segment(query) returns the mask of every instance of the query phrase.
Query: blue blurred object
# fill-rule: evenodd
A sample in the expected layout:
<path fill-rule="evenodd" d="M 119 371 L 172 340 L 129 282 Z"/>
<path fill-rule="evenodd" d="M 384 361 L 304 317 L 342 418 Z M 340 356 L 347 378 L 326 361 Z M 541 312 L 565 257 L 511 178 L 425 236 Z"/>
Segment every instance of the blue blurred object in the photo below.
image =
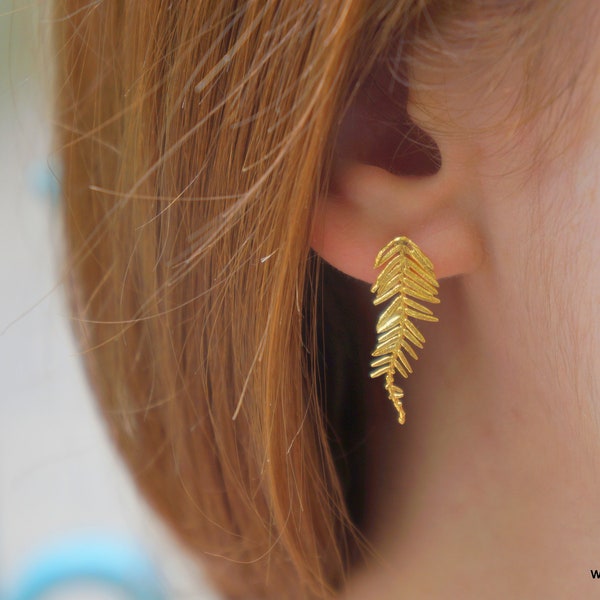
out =
<path fill-rule="evenodd" d="M 61 190 L 62 168 L 60 162 L 50 159 L 47 161 L 36 161 L 31 163 L 27 169 L 26 177 L 30 190 L 37 195 L 49 199 L 55 206 L 60 202 Z"/>
<path fill-rule="evenodd" d="M 154 565 L 139 545 L 134 541 L 113 535 L 93 534 L 66 538 L 41 550 L 32 560 L 15 585 L 5 593 L 0 595 L 0 600 L 37 600 L 42 598 L 44 594 L 62 588 L 89 583 L 109 589 L 126 593 L 131 600 L 166 600 L 165 586 Z"/>

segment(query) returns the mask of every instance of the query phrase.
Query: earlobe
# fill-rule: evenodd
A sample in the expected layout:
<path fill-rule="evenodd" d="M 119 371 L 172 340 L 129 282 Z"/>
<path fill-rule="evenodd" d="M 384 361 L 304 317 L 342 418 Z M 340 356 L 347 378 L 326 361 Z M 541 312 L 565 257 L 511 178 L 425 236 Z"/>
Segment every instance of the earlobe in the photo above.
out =
<path fill-rule="evenodd" d="M 311 241 L 312 248 L 326 261 L 343 272 L 357 279 L 370 283 L 375 281 L 377 274 L 373 267 L 376 255 L 392 238 L 405 236 L 413 240 L 432 261 L 437 279 L 441 279 L 472 272 L 478 268 L 484 256 L 481 236 L 467 208 L 461 204 L 459 187 L 442 171 L 432 177 L 410 177 L 394 175 L 380 168 L 358 163 L 349 163 L 338 169 L 329 194 L 321 199 L 318 206 Z"/>

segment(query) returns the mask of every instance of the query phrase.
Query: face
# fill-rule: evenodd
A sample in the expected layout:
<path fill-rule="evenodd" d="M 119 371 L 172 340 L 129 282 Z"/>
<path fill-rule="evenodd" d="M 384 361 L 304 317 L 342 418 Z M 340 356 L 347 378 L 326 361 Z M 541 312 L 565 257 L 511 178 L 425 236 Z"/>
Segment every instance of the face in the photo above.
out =
<path fill-rule="evenodd" d="M 479 69 L 462 70 L 458 64 L 438 90 L 446 105 L 439 115 L 417 108 L 416 119 L 422 115 L 424 127 L 435 131 L 445 161 L 441 166 L 462 178 L 461 192 L 485 239 L 486 260 L 479 272 L 465 279 L 465 290 L 473 311 L 476 345 L 494 366 L 498 399 L 495 417 L 514 429 L 521 423 L 532 446 L 540 450 L 531 422 L 540 424 L 540 440 L 546 424 L 552 431 L 544 440 L 557 439 L 576 452 L 590 452 L 596 447 L 600 422 L 600 260 L 600 106 L 600 43 L 589 24 L 600 22 L 597 3 L 572 3 L 554 23 L 556 27 L 544 44 L 560 49 L 554 56 L 550 49 L 535 77 L 535 88 L 555 95 L 545 107 L 538 102 L 528 118 L 516 103 L 523 94 L 526 64 L 515 63 L 492 93 L 480 89 L 472 77 Z"/>

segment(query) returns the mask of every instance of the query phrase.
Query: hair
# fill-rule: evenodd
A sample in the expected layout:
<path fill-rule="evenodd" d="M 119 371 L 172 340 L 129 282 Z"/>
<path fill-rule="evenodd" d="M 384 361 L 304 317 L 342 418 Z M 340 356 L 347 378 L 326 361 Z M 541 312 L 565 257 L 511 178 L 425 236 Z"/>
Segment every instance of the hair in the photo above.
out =
<path fill-rule="evenodd" d="M 391 47 L 400 52 L 408 86 L 416 66 L 452 59 L 483 61 L 491 30 L 521 42 L 506 47 L 521 57 L 542 35 L 540 12 L 550 15 L 560 2 L 514 2 L 500 9 L 498 3 L 413 0 L 143 1 L 55 0 L 53 20 L 56 62 L 56 145 L 63 164 L 63 211 L 69 292 L 77 334 L 88 373 L 113 438 L 144 495 L 191 552 L 202 559 L 214 584 L 228 598 L 330 598 L 340 589 L 361 552 L 360 509 L 351 504 L 362 482 L 342 467 L 350 452 L 345 434 L 359 421 L 360 405 L 335 374 L 345 372 L 327 360 L 358 340 L 346 338 L 336 345 L 329 339 L 344 328 L 334 323 L 344 295 L 323 301 L 323 265 L 309 249 L 314 207 L 329 185 L 341 117 L 377 61 L 386 61 Z M 526 54 L 532 65 L 539 53 Z M 351 438 L 361 439 L 358 425 Z"/>

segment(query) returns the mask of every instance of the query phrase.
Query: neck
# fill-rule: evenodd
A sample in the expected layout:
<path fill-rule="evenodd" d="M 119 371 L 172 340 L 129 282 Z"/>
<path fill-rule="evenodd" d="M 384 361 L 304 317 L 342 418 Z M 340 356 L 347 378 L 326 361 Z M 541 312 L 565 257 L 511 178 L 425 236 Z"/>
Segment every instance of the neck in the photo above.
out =
<path fill-rule="evenodd" d="M 600 583 L 592 580 L 590 569 L 600 569 L 600 519 L 597 509 L 600 493 L 597 432 L 587 429 L 566 410 L 549 411 L 547 382 L 536 382 L 525 356 L 504 352 L 503 333 L 502 313 L 494 310 L 479 320 L 475 310 L 469 308 L 464 282 L 453 279 L 442 282 L 438 324 L 418 324 L 427 341 L 409 379 L 400 383 L 405 392 L 406 425 L 400 425 L 379 379 L 371 386 L 369 451 L 366 534 L 376 554 L 350 582 L 345 600 L 377 596 L 378 600 L 457 598 L 463 599 L 592 597 Z M 492 297 L 484 305 L 494 307 Z"/>

